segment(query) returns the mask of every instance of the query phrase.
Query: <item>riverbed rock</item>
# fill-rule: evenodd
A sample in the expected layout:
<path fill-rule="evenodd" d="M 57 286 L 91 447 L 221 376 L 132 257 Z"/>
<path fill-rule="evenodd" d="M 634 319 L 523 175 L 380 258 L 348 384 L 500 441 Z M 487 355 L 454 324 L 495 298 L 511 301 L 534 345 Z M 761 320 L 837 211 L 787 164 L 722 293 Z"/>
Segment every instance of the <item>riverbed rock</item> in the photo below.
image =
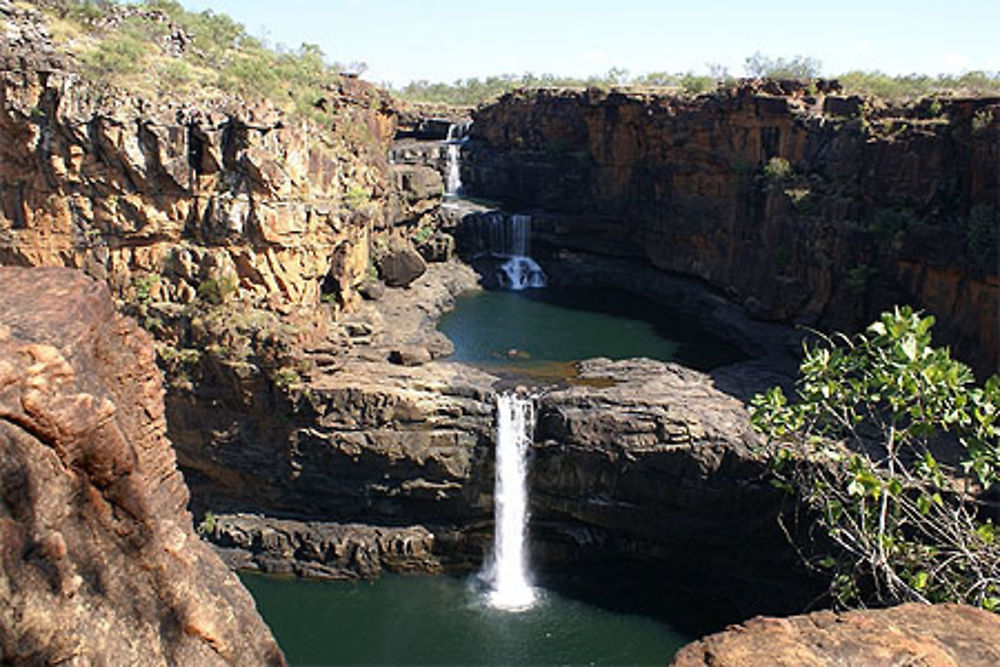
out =
<path fill-rule="evenodd" d="M 391 350 L 389 354 L 389 361 L 392 363 L 407 366 L 416 366 L 424 364 L 432 360 L 431 352 L 426 347 L 420 346 L 406 346 Z"/>
<path fill-rule="evenodd" d="M 957 604 L 924 605 L 913 603 L 887 609 L 837 613 L 826 611 L 787 618 L 758 617 L 685 646 L 671 663 L 673 667 L 822 667 L 838 665 L 920 665 L 931 667 L 992 667 L 1000 663 L 1000 616 L 979 609 Z"/>
<path fill-rule="evenodd" d="M 112 300 L 105 287 L 79 272 L 66 269 L 0 268 L 0 481 L 0 598 L 0 660 L 5 664 L 99 664 L 107 661 L 135 665 L 283 665 L 283 656 L 239 581 L 194 533 L 186 506 L 189 495 L 165 434 L 163 392 L 150 337 L 133 322 L 114 313 Z"/>

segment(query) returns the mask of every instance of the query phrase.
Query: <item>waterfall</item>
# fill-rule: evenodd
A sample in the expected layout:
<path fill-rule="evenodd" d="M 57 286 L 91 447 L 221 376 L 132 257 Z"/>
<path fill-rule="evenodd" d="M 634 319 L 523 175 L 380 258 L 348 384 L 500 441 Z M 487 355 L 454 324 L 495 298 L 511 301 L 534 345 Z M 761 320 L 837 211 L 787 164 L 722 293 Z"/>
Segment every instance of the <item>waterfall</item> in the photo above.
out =
<path fill-rule="evenodd" d="M 494 494 L 495 516 L 495 528 L 493 558 L 487 577 L 493 586 L 488 599 L 492 606 L 506 610 L 517 611 L 529 608 L 535 600 L 535 594 L 529 579 L 525 545 L 528 514 L 527 506 L 526 461 L 528 449 L 533 437 L 534 421 L 534 405 L 532 399 L 519 397 L 514 394 L 504 394 L 497 397 L 496 466 Z"/>
<path fill-rule="evenodd" d="M 506 289 L 517 290 L 528 288 L 540 288 L 547 286 L 547 279 L 543 270 L 530 255 L 531 225 L 532 219 L 530 215 L 520 214 L 509 215 L 499 211 L 491 211 L 475 218 L 475 244 L 483 254 L 502 260 L 498 265 L 496 276 L 498 284 Z"/>
<path fill-rule="evenodd" d="M 446 174 L 445 197 L 458 197 L 461 193 L 462 187 L 460 167 L 460 148 L 468 138 L 469 123 L 453 124 L 449 126 L 445 142 L 446 152 Z"/>

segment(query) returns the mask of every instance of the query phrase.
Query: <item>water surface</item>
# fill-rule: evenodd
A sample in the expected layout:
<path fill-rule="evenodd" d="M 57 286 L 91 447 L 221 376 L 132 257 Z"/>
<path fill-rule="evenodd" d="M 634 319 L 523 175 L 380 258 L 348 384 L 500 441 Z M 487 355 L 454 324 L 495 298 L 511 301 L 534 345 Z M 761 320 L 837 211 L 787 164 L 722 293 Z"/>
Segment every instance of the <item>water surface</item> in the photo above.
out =
<path fill-rule="evenodd" d="M 260 611 L 292 665 L 397 665 L 401 664 L 498 665 L 655 665 L 665 665 L 682 645 L 691 640 L 661 623 L 641 616 L 611 612 L 543 590 L 535 607 L 520 613 L 503 612 L 489 607 L 473 578 L 384 576 L 373 582 L 328 582 L 278 578 L 243 572 L 241 578 L 254 597 Z"/>
<path fill-rule="evenodd" d="M 484 291 L 459 297 L 455 309 L 442 317 L 438 326 L 455 344 L 453 360 L 484 365 L 518 365 L 529 366 L 573 361 L 595 357 L 622 359 L 641 356 L 663 361 L 674 361 L 699 370 L 707 370 L 745 358 L 737 347 L 701 327 L 695 318 L 633 294 L 609 288 L 587 287 L 550 287 L 542 289 L 519 291 Z"/>

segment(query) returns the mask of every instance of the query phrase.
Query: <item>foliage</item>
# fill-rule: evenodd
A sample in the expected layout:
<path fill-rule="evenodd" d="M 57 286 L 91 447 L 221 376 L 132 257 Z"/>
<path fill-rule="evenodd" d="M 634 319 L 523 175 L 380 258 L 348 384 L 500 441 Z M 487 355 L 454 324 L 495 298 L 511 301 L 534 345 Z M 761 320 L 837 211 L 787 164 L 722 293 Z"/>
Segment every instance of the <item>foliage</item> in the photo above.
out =
<path fill-rule="evenodd" d="M 694 95 L 712 91 L 719 80 L 730 80 L 725 70 L 716 70 L 717 76 L 703 76 L 691 72 L 681 73 L 656 72 L 633 76 L 625 69 L 614 67 L 604 74 L 585 77 L 568 77 L 545 73 L 538 75 L 532 73 L 516 74 L 509 73 L 487 77 L 483 79 L 475 77 L 457 80 L 450 84 L 441 82 L 417 81 L 412 82 L 393 92 L 401 98 L 414 101 L 472 106 L 489 101 L 516 89 L 561 87 L 566 88 L 597 88 L 606 90 L 615 87 L 668 87 L 678 89 L 684 93 Z"/>
<path fill-rule="evenodd" d="M 83 59 L 84 64 L 91 76 L 100 80 L 108 79 L 115 76 L 136 74 L 141 71 L 148 51 L 148 46 L 142 36 L 133 31 L 123 31 L 117 35 L 99 42 L 94 49 L 84 54 Z"/>
<path fill-rule="evenodd" d="M 413 236 L 414 243 L 421 244 L 427 241 L 434 235 L 435 231 L 434 226 L 423 226 L 417 229 Z"/>
<path fill-rule="evenodd" d="M 856 295 L 863 295 L 867 290 L 870 279 L 875 274 L 875 270 L 867 264 L 858 264 L 849 269 L 846 276 L 846 284 L 849 290 Z"/>
<path fill-rule="evenodd" d="M 965 225 L 966 252 L 971 264 L 985 271 L 1000 271 L 1000 214 L 993 206 L 984 204 L 973 206 Z"/>
<path fill-rule="evenodd" d="M 370 201 L 370 194 L 368 190 L 359 184 L 354 183 L 350 186 L 345 193 L 344 197 L 346 202 L 351 209 L 356 210 L 362 207 Z"/>
<path fill-rule="evenodd" d="M 248 34 L 243 26 L 226 15 L 207 10 L 200 12 L 187 11 L 177 0 L 149 0 L 128 4 L 110 0 L 43 0 L 42 6 L 59 25 L 72 25 L 63 41 L 78 52 L 90 78 L 144 94 L 171 95 L 179 87 L 194 87 L 202 96 L 217 96 L 233 93 L 252 99 L 267 98 L 279 106 L 322 123 L 332 119 L 322 108 L 324 99 L 340 81 L 340 65 L 327 62 L 318 45 L 304 44 L 294 50 L 270 46 Z M 179 43 L 171 40 L 171 35 L 180 33 L 188 37 Z M 364 70 L 364 64 L 354 64 L 356 71 Z"/>
<path fill-rule="evenodd" d="M 211 511 L 206 511 L 203 517 L 203 519 L 197 527 L 197 533 L 201 535 L 208 535 L 214 532 L 217 524 L 217 516 Z"/>
<path fill-rule="evenodd" d="M 983 131 L 991 125 L 994 119 L 993 111 L 986 109 L 981 109 L 974 113 L 971 123 L 971 127 L 974 133 L 978 133 Z"/>
<path fill-rule="evenodd" d="M 776 182 L 787 179 L 793 175 L 794 171 L 791 165 L 787 159 L 780 157 L 771 157 L 764 166 L 764 174 L 769 182 Z"/>
<path fill-rule="evenodd" d="M 837 76 L 846 93 L 878 97 L 886 100 L 899 101 L 947 93 L 973 95 L 994 95 L 1000 93 L 1000 72 L 991 73 L 980 71 L 967 72 L 960 75 L 950 75 L 944 74 L 933 76 L 924 74 L 890 75 L 877 71 L 869 72 L 854 70 Z"/>
<path fill-rule="evenodd" d="M 199 299 L 211 305 L 217 306 L 226 302 L 237 290 L 237 281 L 232 275 L 217 279 L 211 277 L 200 282 L 197 288 L 197 294 Z"/>
<path fill-rule="evenodd" d="M 812 79 L 819 76 L 822 64 L 815 58 L 799 55 L 787 59 L 782 57 L 772 58 L 764 55 L 759 51 L 745 59 L 744 69 L 750 77 L 766 77 L 778 79 Z"/>
<path fill-rule="evenodd" d="M 281 367 L 273 371 L 271 378 L 275 385 L 280 389 L 286 390 L 294 385 L 301 383 L 301 378 L 299 374 L 294 368 L 288 367 Z"/>
<path fill-rule="evenodd" d="M 892 236 L 901 232 L 905 232 L 916 223 L 916 217 L 914 211 L 909 208 L 879 208 L 874 210 L 871 229 L 876 232 L 888 236 Z"/>
<path fill-rule="evenodd" d="M 904 307 L 882 315 L 860 335 L 824 337 L 815 345 L 806 347 L 795 403 L 791 405 L 779 387 L 752 399 L 752 423 L 768 437 L 776 484 L 794 493 L 814 511 L 828 541 L 818 545 L 802 545 L 811 565 L 827 573 L 835 599 L 842 604 L 962 601 L 1000 612 L 1000 533 L 989 519 L 982 518 L 977 499 L 979 491 L 997 481 L 1000 470 L 1000 381 L 995 375 L 979 387 L 967 366 L 951 358 L 948 349 L 931 346 L 932 319 Z"/>

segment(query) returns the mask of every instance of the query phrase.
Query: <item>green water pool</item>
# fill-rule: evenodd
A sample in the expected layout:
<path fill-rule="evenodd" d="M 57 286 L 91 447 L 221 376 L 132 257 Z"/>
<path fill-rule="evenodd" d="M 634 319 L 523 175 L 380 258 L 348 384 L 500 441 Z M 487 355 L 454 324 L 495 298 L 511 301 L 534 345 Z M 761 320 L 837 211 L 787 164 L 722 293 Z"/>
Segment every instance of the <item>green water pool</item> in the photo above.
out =
<path fill-rule="evenodd" d="M 458 297 L 455 309 L 441 317 L 439 328 L 456 345 L 452 360 L 490 366 L 529 366 L 573 361 L 594 357 L 621 359 L 640 356 L 665 361 L 674 361 L 699 370 L 707 370 L 743 359 L 744 355 L 735 346 L 701 326 L 693 317 L 623 291 L 593 287 L 551 287 L 542 289 L 518 291 L 484 291 Z"/>
<path fill-rule="evenodd" d="M 520 613 L 502 612 L 488 607 L 474 577 L 386 575 L 373 582 L 328 582 L 278 578 L 244 572 L 241 577 L 292 665 L 665 665 L 682 645 L 691 640 L 666 625 L 642 616 L 612 612 L 543 590 L 534 608 Z"/>

